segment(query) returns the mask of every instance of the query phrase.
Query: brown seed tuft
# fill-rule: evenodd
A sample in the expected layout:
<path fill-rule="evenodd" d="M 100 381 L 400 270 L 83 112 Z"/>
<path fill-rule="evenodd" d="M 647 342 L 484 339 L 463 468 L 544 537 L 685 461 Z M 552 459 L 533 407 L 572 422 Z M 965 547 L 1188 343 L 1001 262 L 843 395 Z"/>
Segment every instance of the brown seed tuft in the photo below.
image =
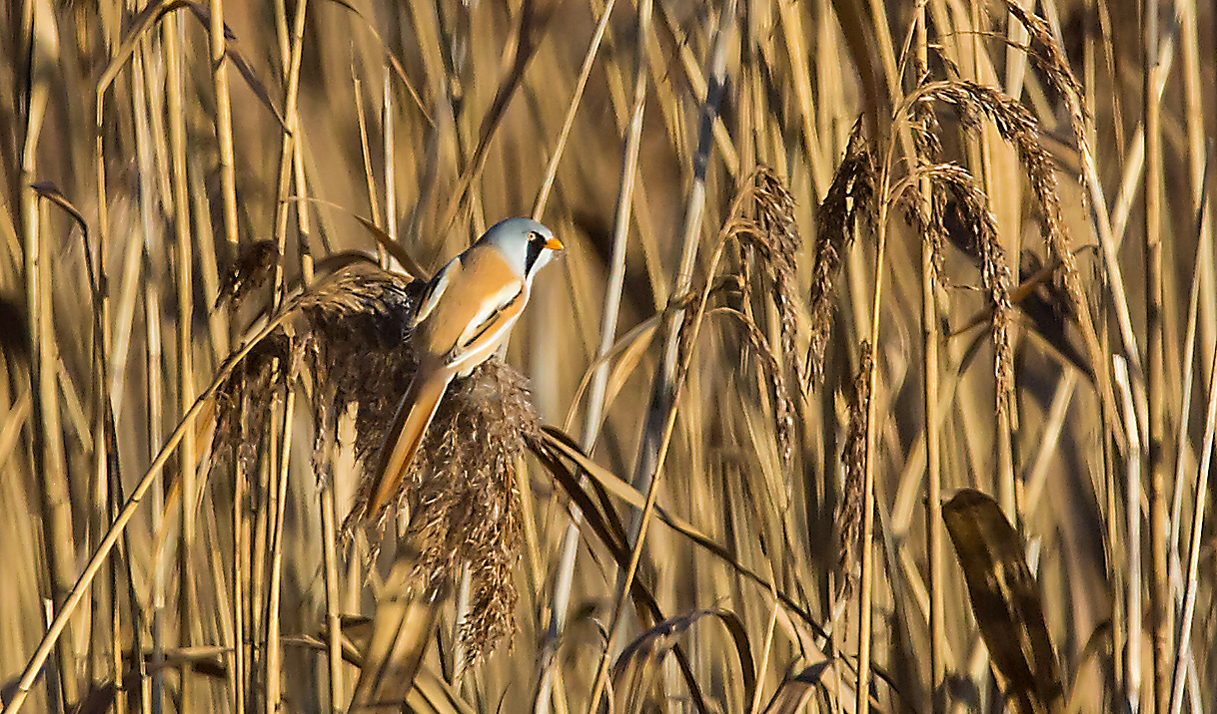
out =
<path fill-rule="evenodd" d="M 847 597 L 853 586 L 852 565 L 861 529 L 867 443 L 866 426 L 870 395 L 869 376 L 872 360 L 871 345 L 864 340 L 860 347 L 858 372 L 849 383 L 844 385 L 848 410 L 848 422 L 841 459 L 845 469 L 844 489 L 835 520 L 838 544 L 837 573 L 841 596 Z"/>
<path fill-rule="evenodd" d="M 995 373 L 997 388 L 999 414 L 1008 414 L 1013 387 L 1013 351 L 1010 334 L 1013 312 L 1010 296 L 1011 278 L 1004 251 L 998 241 L 995 218 L 989 209 L 987 198 L 975 179 L 966 169 L 954 164 L 939 164 L 919 168 L 917 173 L 930 179 L 933 189 L 934 216 L 930 222 L 933 231 L 944 235 L 943 216 L 947 207 L 954 211 L 958 229 L 967 243 L 969 253 L 976 256 L 981 266 L 982 283 L 992 306 L 991 327 L 995 350 Z M 915 186 L 910 185 L 909 191 L 915 190 Z"/>
<path fill-rule="evenodd" d="M 274 241 L 267 239 L 241 245 L 239 253 L 226 273 L 214 307 L 218 309 L 226 300 L 231 299 L 233 306 L 237 306 L 254 290 L 263 285 L 280 259 L 280 253 Z"/>
<path fill-rule="evenodd" d="M 1084 95 L 1082 85 L 1074 74 L 1062 48 L 1048 22 L 1044 19 L 1030 12 L 1012 0 L 1006 0 L 1008 12 L 1025 27 L 1033 43 L 1026 49 L 1028 58 L 1043 71 L 1051 87 L 1065 103 L 1069 113 L 1071 130 L 1079 144 L 1087 141 L 1085 127 L 1089 113 L 1082 99 Z"/>
<path fill-rule="evenodd" d="M 794 365 L 796 385 L 804 382 L 804 367 L 796 355 L 798 294 L 796 284 L 796 255 L 802 244 L 794 216 L 794 200 L 777 174 L 767 167 L 760 166 L 752 173 L 749 190 L 751 201 L 743 203 L 745 220 L 737 223 L 733 236 L 744 247 L 751 249 L 759 260 L 755 262 L 766 274 L 772 300 L 780 321 L 780 346 L 775 353 L 758 327 L 749 319 L 744 319 L 749 342 L 757 352 L 770 375 L 776 414 L 778 447 L 783 462 L 788 462 L 792 452 L 793 406 L 784 364 Z M 745 278 L 741 280 L 745 293 L 754 292 L 754 281 Z"/>
<path fill-rule="evenodd" d="M 842 256 L 852 245 L 860 220 L 872 230 L 876 219 L 874 199 L 876 169 L 869 145 L 862 133 L 862 124 L 858 122 L 851 133 L 846 152 L 827 194 L 815 214 L 818 233 L 810 295 L 811 333 L 808 361 L 811 384 L 818 384 L 823 378 L 823 362 L 832 320 L 833 298 L 836 281 L 841 272 Z"/>

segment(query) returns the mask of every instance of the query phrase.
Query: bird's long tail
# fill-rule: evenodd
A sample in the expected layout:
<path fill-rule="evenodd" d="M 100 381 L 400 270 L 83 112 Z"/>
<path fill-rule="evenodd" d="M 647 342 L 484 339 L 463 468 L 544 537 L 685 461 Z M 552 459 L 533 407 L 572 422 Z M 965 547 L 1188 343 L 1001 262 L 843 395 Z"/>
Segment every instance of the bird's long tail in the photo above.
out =
<path fill-rule="evenodd" d="M 396 493 L 405 478 L 451 380 L 452 375 L 442 375 L 417 376 L 399 404 L 393 429 L 382 447 L 374 488 L 363 512 L 366 518 L 373 518 Z"/>

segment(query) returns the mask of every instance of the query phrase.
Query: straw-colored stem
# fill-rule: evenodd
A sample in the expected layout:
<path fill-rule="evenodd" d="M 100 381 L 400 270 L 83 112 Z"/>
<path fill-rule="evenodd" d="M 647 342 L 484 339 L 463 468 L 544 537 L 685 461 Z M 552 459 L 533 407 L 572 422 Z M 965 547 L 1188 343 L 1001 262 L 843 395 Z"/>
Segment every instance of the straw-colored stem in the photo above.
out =
<path fill-rule="evenodd" d="M 541 221 L 556 175 L 558 166 L 562 157 L 595 60 L 604 37 L 616 0 L 608 0 L 598 22 L 584 59 L 572 98 L 570 102 L 541 186 L 532 211 L 532 219 Z M 645 95 L 645 75 L 636 76 L 635 101 L 637 106 L 640 94 Z M 645 52 L 640 49 L 638 56 L 638 67 L 645 67 Z M 621 208 L 619 200 L 618 211 L 620 215 Z M 631 130 L 634 123 L 631 119 Z"/>
<path fill-rule="evenodd" d="M 346 709 L 342 672 L 342 641 L 336 540 L 335 513 L 335 502 L 332 482 L 328 480 L 321 485 L 320 500 L 325 578 L 325 597 L 327 634 L 326 643 L 328 674 L 329 706 L 331 714 L 338 714 Z"/>
<path fill-rule="evenodd" d="M 935 267 L 934 245 L 927 232 L 921 243 L 923 382 L 923 406 L 925 414 L 926 478 L 926 523 L 929 581 L 930 689 L 933 714 L 944 714 L 946 701 L 945 680 L 945 603 L 943 557 L 942 489 L 940 444 L 937 426 L 940 422 L 939 407 L 939 319 L 934 271 Z M 927 67 L 929 59 L 925 7 L 921 4 L 917 24 L 917 52 L 920 66 Z M 932 186 L 927 176 L 919 180 L 922 210 L 926 216 L 932 208 Z"/>
<path fill-rule="evenodd" d="M 1188 167 L 1193 207 L 1199 215 L 1200 245 L 1211 245 L 1212 226 L 1209 212 L 1202 210 L 1208 150 L 1206 146 L 1205 131 L 1204 91 L 1201 66 L 1196 0 L 1191 0 L 1182 4 L 1181 30 L 1185 108 L 1184 119 L 1186 124 L 1188 152 Z M 1217 349 L 1217 269 L 1211 249 L 1198 252 L 1201 279 L 1199 324 L 1202 368 L 1212 363 L 1212 355 Z M 1207 380 L 1212 376 L 1206 372 L 1201 375 Z"/>
<path fill-rule="evenodd" d="M 265 714 L 274 714 L 280 710 L 282 695 L 282 652 L 280 612 L 283 563 L 283 532 L 287 496 L 295 401 L 296 396 L 290 373 L 285 389 L 281 437 L 281 447 L 278 463 L 279 468 L 273 486 L 277 491 L 274 501 L 269 588 L 265 631 L 266 691 Z"/>
<path fill-rule="evenodd" d="M 0 714 L 14 714 L 20 710 L 44 664 L 67 626 L 69 620 L 113 548 L 138 510 L 149 490 L 189 429 L 193 428 L 194 422 L 212 402 L 215 393 L 236 367 L 260 341 L 280 326 L 292 313 L 287 310 L 271 321 L 226 361 L 217 373 L 208 389 L 198 397 L 179 423 L 141 478 L 73 586 L 12 690 L 12 697 Z"/>
<path fill-rule="evenodd" d="M 1153 69 L 1158 61 L 1157 2 L 1145 2 L 1143 25 L 1145 156 L 1146 170 L 1144 219 L 1147 352 L 1148 450 L 1146 467 L 1148 479 L 1150 569 L 1147 581 L 1150 588 L 1150 625 L 1153 647 L 1154 711 L 1161 714 L 1168 710 L 1169 700 L 1171 620 L 1167 563 L 1167 486 L 1166 423 L 1165 324 L 1163 318 L 1163 255 L 1161 233 L 1162 201 L 1161 106 L 1153 97 Z"/>
<path fill-rule="evenodd" d="M 157 202 L 154 180 L 152 131 L 148 110 L 150 93 L 153 89 L 148 62 L 148 38 L 144 37 L 133 59 L 132 106 L 135 123 L 136 152 L 139 168 L 140 225 L 143 243 L 142 279 L 144 311 L 144 329 L 146 390 L 145 425 L 150 459 L 154 457 L 161 441 L 164 406 L 159 286 L 152 269 L 160 249 L 154 212 Z M 142 682 L 147 693 L 141 703 L 145 710 L 155 714 L 162 714 L 164 698 L 164 626 L 167 578 L 166 565 L 163 558 L 155 558 L 152 567 L 150 610 L 149 616 L 152 652 L 149 664 L 151 676 Z M 152 531 L 158 533 L 164 529 L 163 491 L 157 489 L 152 492 L 150 508 Z"/>
<path fill-rule="evenodd" d="M 633 540 L 629 565 L 618 580 L 617 595 L 607 643 L 600 659 L 588 710 L 589 714 L 597 713 L 607 680 L 608 666 L 621 632 L 622 618 L 641 557 L 643 543 L 652 514 L 677 412 L 677 399 L 692 354 L 684 355 L 683 366 L 679 349 L 685 310 L 675 310 L 664 326 L 666 338 L 662 363 L 653 391 L 651 408 L 645 427 L 634 474 L 634 488 L 647 491 L 647 501 L 641 512 L 635 514 L 627 538 Z M 723 86 L 726 82 L 728 45 L 733 38 L 736 18 L 736 0 L 726 0 L 723 4 L 709 59 L 711 78 L 702 107 L 697 150 L 693 166 L 693 183 L 686 207 L 682 238 L 682 255 L 673 295 L 685 296 L 692 286 L 693 270 L 705 208 L 705 182 L 713 139 L 713 127 Z M 712 275 L 717 262 L 717 253 L 709 270 Z M 649 4 L 649 0 L 641 0 L 640 11 Z M 704 294 L 698 317 L 705 308 Z"/>
<path fill-rule="evenodd" d="M 393 96 L 389 74 L 386 70 L 383 82 L 383 107 L 382 126 L 384 146 L 385 184 L 385 222 L 387 233 L 392 241 L 396 243 L 398 239 L 397 204 L 397 183 L 396 179 L 394 125 L 395 117 L 393 111 Z M 381 265 L 388 265 L 388 256 L 381 256 Z"/>
<path fill-rule="evenodd" d="M 53 327 L 53 246 L 58 243 L 49 239 L 47 218 L 48 204 L 40 201 L 31 185 L 37 180 L 37 150 L 47 107 L 51 67 L 31 66 L 31 85 L 23 130 L 19 178 L 20 222 L 25 249 L 24 262 L 27 318 L 31 336 L 31 389 L 34 395 L 33 424 L 34 463 L 42 522 L 50 600 L 56 613 L 61 610 L 74 559 L 72 530 L 59 410 L 57 382 L 58 344 Z M 78 696 L 74 653 L 71 642 L 64 642 L 58 653 L 58 683 L 48 676 L 48 688 L 58 686 L 58 691 L 51 700 L 59 699 L 65 707 L 76 701 Z M 29 3 L 23 21 L 28 22 L 31 42 L 41 42 L 39 33 L 55 32 L 55 28 L 45 26 L 53 15 L 49 6 L 34 7 L 39 3 Z M 49 61 L 43 54 L 50 48 L 40 47 L 31 52 L 32 63 Z"/>
<path fill-rule="evenodd" d="M 1191 524 L 1191 536 L 1188 546 L 1188 561 L 1178 627 L 1179 641 L 1175 652 L 1170 680 L 1170 714 L 1177 714 L 1181 711 L 1185 680 L 1185 667 L 1195 655 L 1191 650 L 1192 628 L 1195 613 L 1199 578 L 1199 568 L 1205 513 L 1208 496 L 1208 482 L 1213 453 L 1215 433 L 1217 429 L 1217 379 L 1210 379 L 1209 394 L 1200 464 L 1196 473 Z M 1217 351 L 1211 367 L 1210 374 L 1217 376 Z"/>
<path fill-rule="evenodd" d="M 224 238 L 233 249 L 231 258 L 236 256 L 235 246 L 239 241 L 232 114 L 224 21 L 224 0 L 210 0 L 209 43 L 215 98 L 215 120 L 218 148 L 221 200 L 223 215 Z"/>
<path fill-rule="evenodd" d="M 862 512 L 862 527 L 858 546 L 860 553 L 858 640 L 857 714 L 868 714 L 870 705 L 870 697 L 874 572 L 875 465 L 879 438 L 878 389 L 878 368 L 882 353 L 877 348 L 867 376 L 869 398 L 866 420 L 866 439 Z M 871 321 L 869 337 L 870 345 L 879 345 L 879 334 L 887 232 L 886 228 L 887 210 L 886 201 L 880 200 L 877 221 L 877 236 Z M 890 160 L 881 169 L 878 197 L 887 196 Z"/>
<path fill-rule="evenodd" d="M 179 15 L 173 14 L 164 20 L 162 35 L 166 66 L 166 89 L 171 169 L 170 174 L 173 200 L 172 213 L 174 224 L 176 261 L 174 277 L 177 306 L 177 404 L 180 412 L 185 413 L 194 401 L 193 348 L 193 252 L 186 170 L 185 112 L 183 98 L 182 52 L 179 42 L 181 30 Z M 178 643 L 181 648 L 190 647 L 195 597 L 193 547 L 196 529 L 194 500 L 197 445 L 194 431 L 187 431 L 180 448 L 178 469 L 181 486 L 180 531 L 177 562 L 179 587 L 177 595 Z M 191 676 L 183 675 L 180 682 L 180 711 L 192 710 L 194 682 Z"/>
<path fill-rule="evenodd" d="M 590 453 L 599 433 L 610 364 L 604 358 L 615 342 L 618 315 L 623 291 L 626 253 L 640 152 L 647 83 L 646 72 L 646 53 L 640 44 L 635 60 L 634 96 L 623 154 L 609 272 L 603 304 L 601 339 L 598 356 L 601 361 L 593 376 L 581 443 L 584 453 Z M 575 509 L 563 536 L 554 582 L 551 613 L 547 636 L 555 642 L 565 626 L 578 550 L 581 512 Z M 602 14 L 596 33 L 588 50 L 575 92 L 568 109 L 561 132 L 533 211 L 533 219 L 540 219 L 572 124 L 594 59 L 616 0 L 609 0 Z M 552 704 L 553 668 L 545 668 L 534 707 L 538 713 L 549 711 Z M 647 31 L 650 22 L 649 9 L 644 17 L 641 4 L 639 14 L 640 33 Z"/>
<path fill-rule="evenodd" d="M 299 0 L 295 7 L 296 11 L 293 19 L 290 54 L 284 67 L 286 77 L 285 116 L 287 127 L 283 132 L 278 175 L 278 199 L 276 215 L 275 236 L 279 256 L 286 255 L 286 247 L 289 204 L 287 200 L 292 180 L 292 169 L 296 143 L 300 126 L 298 106 L 300 68 L 303 50 L 303 36 L 308 4 L 307 0 Z M 281 258 L 275 265 L 272 310 L 277 309 L 284 297 L 284 262 Z M 297 205 L 297 211 L 306 211 L 305 205 Z M 301 187 L 298 194 L 303 195 L 305 191 Z"/>
<path fill-rule="evenodd" d="M 1130 711 L 1138 711 L 1141 685 L 1142 614 L 1141 518 L 1140 501 L 1142 464 L 1141 459 L 1141 442 L 1139 438 L 1130 438 L 1128 444 L 1125 511 L 1127 544 L 1126 563 L 1127 581 L 1124 596 L 1125 600 L 1127 651 L 1124 661 L 1123 684 L 1124 703 Z M 1123 359 L 1117 357 L 1114 363 L 1114 380 L 1121 391 L 1123 416 L 1127 433 L 1134 436 L 1140 433 L 1127 367 Z"/>

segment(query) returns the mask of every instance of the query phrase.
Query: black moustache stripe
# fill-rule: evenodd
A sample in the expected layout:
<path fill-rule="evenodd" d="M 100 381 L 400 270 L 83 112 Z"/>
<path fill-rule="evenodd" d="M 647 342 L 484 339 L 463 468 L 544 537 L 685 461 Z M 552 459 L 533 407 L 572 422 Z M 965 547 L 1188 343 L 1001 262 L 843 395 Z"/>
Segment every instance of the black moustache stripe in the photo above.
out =
<path fill-rule="evenodd" d="M 530 274 L 536 262 L 545 248 L 546 242 L 544 238 L 538 236 L 529 239 L 525 264 L 525 275 Z"/>

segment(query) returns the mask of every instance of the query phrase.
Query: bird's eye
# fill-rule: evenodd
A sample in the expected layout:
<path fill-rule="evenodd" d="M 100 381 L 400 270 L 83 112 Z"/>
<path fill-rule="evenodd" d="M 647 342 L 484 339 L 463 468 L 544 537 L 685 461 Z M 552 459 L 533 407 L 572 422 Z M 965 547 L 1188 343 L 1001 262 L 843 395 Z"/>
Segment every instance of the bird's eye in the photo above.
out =
<path fill-rule="evenodd" d="M 535 231 L 529 231 L 528 238 L 529 242 L 534 242 L 543 241 L 543 237 L 539 233 Z"/>

